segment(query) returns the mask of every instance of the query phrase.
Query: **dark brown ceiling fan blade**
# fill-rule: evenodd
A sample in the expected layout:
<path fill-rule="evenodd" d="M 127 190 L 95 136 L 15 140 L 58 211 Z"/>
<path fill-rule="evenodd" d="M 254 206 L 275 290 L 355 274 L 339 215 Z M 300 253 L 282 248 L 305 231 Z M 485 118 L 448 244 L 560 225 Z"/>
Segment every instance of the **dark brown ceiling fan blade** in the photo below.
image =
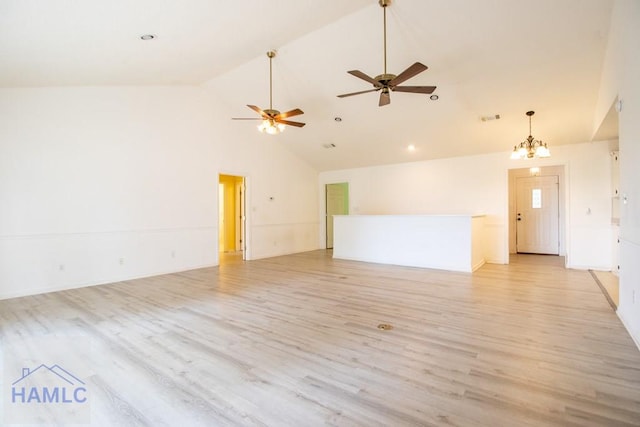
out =
<path fill-rule="evenodd" d="M 416 62 L 401 73 L 389 82 L 389 86 L 395 86 L 407 80 L 424 71 L 428 69 L 428 67 L 424 65 L 419 62 Z"/>
<path fill-rule="evenodd" d="M 399 92 L 419 93 L 426 94 L 430 94 L 434 92 L 436 88 L 435 86 L 395 86 L 397 87 L 392 87 L 391 90 Z"/>
<path fill-rule="evenodd" d="M 276 123 L 281 123 L 287 125 L 298 127 L 302 127 L 305 126 L 305 123 L 290 121 L 286 120 L 276 119 Z"/>
<path fill-rule="evenodd" d="M 361 91 L 350 93 L 339 95 L 337 95 L 337 97 L 342 98 L 357 95 L 365 93 L 373 92 L 378 91 L 382 88 L 374 88 L 376 89 L 372 89 Z"/>
<path fill-rule="evenodd" d="M 387 89 L 386 89 L 381 92 L 379 100 L 379 106 L 384 106 L 390 104 L 390 97 L 389 93 Z"/>
<path fill-rule="evenodd" d="M 256 106 L 252 105 L 246 105 L 250 108 L 255 111 L 259 114 L 265 118 L 269 118 L 268 114 L 266 114 L 263 110 Z"/>
<path fill-rule="evenodd" d="M 274 117 L 276 119 L 283 119 L 303 114 L 305 113 L 300 109 L 298 108 L 292 110 L 282 113 L 279 114 Z"/>
<path fill-rule="evenodd" d="M 381 83 L 369 76 L 358 70 L 350 70 L 352 71 L 348 71 L 348 73 L 354 76 L 364 80 L 372 84 L 376 87 L 382 87 Z"/>

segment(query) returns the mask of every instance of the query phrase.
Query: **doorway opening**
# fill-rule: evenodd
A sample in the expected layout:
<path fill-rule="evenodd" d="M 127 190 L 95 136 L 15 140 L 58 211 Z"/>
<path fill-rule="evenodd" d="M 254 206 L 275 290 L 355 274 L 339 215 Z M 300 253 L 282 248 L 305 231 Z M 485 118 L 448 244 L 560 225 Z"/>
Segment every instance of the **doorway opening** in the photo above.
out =
<path fill-rule="evenodd" d="M 219 252 L 219 264 L 226 264 L 246 260 L 246 253 L 247 249 L 246 240 L 246 220 L 245 211 L 246 199 L 245 178 L 241 176 L 228 175 L 220 174 L 218 188 L 219 222 L 218 226 L 219 234 L 218 244 Z"/>
<path fill-rule="evenodd" d="M 341 183 L 325 184 L 325 191 L 326 243 L 326 249 L 333 249 L 333 220 L 334 215 L 349 215 L 349 188 L 348 183 Z"/>
<path fill-rule="evenodd" d="M 565 243 L 565 215 L 564 166 L 551 166 L 509 170 L 509 254 L 537 254 L 566 256 Z"/>

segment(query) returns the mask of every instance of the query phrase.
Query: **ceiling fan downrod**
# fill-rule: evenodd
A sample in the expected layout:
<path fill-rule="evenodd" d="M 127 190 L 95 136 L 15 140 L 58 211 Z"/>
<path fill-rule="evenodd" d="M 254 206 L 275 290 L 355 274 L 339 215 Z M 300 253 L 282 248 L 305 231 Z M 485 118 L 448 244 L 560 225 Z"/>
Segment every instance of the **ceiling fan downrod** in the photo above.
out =
<path fill-rule="evenodd" d="M 383 41 L 384 63 L 384 74 L 387 75 L 387 42 L 386 9 L 389 4 L 390 4 L 391 0 L 379 0 L 379 4 L 383 9 Z"/>
<path fill-rule="evenodd" d="M 267 52 L 267 55 L 269 59 L 269 81 L 270 79 L 269 86 L 269 110 L 273 110 L 272 103 L 272 92 L 273 94 L 272 85 L 272 59 L 276 56 L 276 52 L 275 50 L 271 50 Z"/>

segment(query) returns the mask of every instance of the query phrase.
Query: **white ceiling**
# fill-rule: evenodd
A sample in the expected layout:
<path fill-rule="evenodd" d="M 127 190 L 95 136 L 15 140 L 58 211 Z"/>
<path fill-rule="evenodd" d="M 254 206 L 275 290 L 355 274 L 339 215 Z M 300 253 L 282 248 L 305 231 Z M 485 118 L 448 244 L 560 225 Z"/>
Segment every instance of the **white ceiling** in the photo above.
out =
<path fill-rule="evenodd" d="M 215 92 L 215 100 L 228 117 L 253 117 L 246 103 L 268 108 L 268 49 L 279 50 L 274 62 L 274 108 L 284 111 L 298 107 L 306 112 L 296 120 L 308 123 L 303 129 L 289 128 L 277 140 L 321 170 L 505 151 L 528 135 L 527 110 L 535 110 L 532 135 L 554 146 L 592 140 L 594 116 L 613 0 L 394 0 L 388 10 L 388 72 L 397 74 L 418 60 L 430 69 L 407 81 L 406 85 L 435 85 L 440 99 L 432 102 L 427 95 L 394 92 L 389 106 L 378 107 L 378 92 L 340 99 L 337 94 L 369 89 L 369 85 L 345 72 L 356 68 L 373 77 L 383 72 L 382 11 L 375 0 L 248 0 L 223 2 L 216 0 L 0 0 L 0 87 L 107 85 L 205 85 Z M 275 138 L 257 133 L 253 122 L 234 121 L 225 125 L 236 127 L 241 138 Z M 151 41 L 141 41 L 138 36 L 149 33 L 158 37 Z M 500 120 L 482 121 L 480 117 L 499 114 Z M 405 148 L 412 143 L 418 149 L 410 154 Z M 336 144 L 336 149 L 322 148 L 326 143 Z"/>

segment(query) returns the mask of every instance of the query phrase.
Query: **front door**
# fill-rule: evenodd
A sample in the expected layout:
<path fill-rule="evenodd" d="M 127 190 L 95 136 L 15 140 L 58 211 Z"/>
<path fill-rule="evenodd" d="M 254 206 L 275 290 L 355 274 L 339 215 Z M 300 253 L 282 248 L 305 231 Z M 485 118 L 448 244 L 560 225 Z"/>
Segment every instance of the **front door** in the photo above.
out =
<path fill-rule="evenodd" d="M 559 255 L 559 219 L 558 176 L 553 176 L 525 177 L 517 177 L 516 192 L 516 247 L 518 253 L 530 253 Z"/>

